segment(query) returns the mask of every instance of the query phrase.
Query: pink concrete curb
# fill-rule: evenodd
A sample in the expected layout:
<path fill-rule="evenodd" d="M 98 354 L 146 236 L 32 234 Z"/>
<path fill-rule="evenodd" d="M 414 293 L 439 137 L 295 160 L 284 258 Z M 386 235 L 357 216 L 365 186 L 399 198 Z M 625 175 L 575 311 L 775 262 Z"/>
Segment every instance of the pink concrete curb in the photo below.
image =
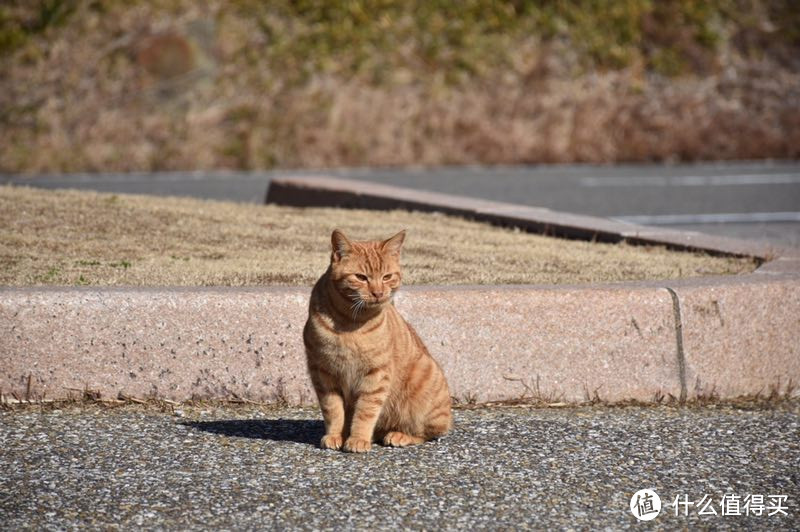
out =
<path fill-rule="evenodd" d="M 795 252 L 691 233 L 666 233 L 596 218 L 366 184 L 364 193 L 338 187 L 348 181 L 315 178 L 303 180 L 276 180 L 269 199 L 320 205 L 334 201 L 347 206 L 397 207 L 396 198 L 381 196 L 388 189 L 409 207 L 443 211 L 570 236 L 669 244 L 678 247 L 772 258 L 753 274 L 672 281 L 568 286 L 502 286 L 406 287 L 397 297 L 397 307 L 417 329 L 446 372 L 455 398 L 482 402 L 526 397 L 558 402 L 688 399 L 707 397 L 729 398 L 789 390 L 800 381 L 800 256 Z M 5 399 L 65 398 L 87 388 L 111 399 L 121 395 L 185 400 L 195 398 L 244 399 L 309 404 L 315 402 L 306 373 L 301 335 L 310 288 L 261 287 L 255 288 L 0 288 L 0 392 Z"/>
<path fill-rule="evenodd" d="M 532 397 L 558 402 L 580 402 L 591 399 L 652 401 L 662 397 L 687 398 L 715 395 L 725 398 L 762 393 L 800 380 L 800 290 L 800 274 L 746 275 L 731 283 L 719 278 L 670 283 L 629 283 L 601 286 L 408 287 L 398 295 L 397 304 L 444 367 L 457 399 L 485 401 Z M 224 288 L 0 289 L 0 386 L 5 397 L 62 398 L 88 387 L 111 399 L 121 395 L 182 400 L 197 398 L 241 398 L 259 401 L 285 400 L 293 404 L 314 403 L 305 370 L 301 336 L 309 289 L 266 287 L 246 289 Z"/>

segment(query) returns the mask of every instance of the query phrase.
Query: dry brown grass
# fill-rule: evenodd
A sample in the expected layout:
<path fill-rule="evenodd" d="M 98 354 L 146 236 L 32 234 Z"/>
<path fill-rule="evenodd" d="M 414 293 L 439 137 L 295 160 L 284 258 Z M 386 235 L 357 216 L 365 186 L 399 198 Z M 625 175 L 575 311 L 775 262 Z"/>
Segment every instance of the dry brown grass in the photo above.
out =
<path fill-rule="evenodd" d="M 749 272 L 756 266 L 752 260 L 711 257 L 656 248 L 571 241 L 539 236 L 442 215 L 397 211 L 387 212 L 267 206 L 183 199 L 68 191 L 51 191 L 5 186 L 0 188 L 0 284 L 5 285 L 310 285 L 328 266 L 331 231 L 338 226 L 354 239 L 385 238 L 404 228 L 409 231 L 404 257 L 407 284 L 579 283 L 671 278 Z"/>
<path fill-rule="evenodd" d="M 244 91 L 202 96 L 197 108 L 184 112 L 183 96 L 162 101 L 147 93 L 117 99 L 88 97 L 61 104 L 59 109 L 44 109 L 34 121 L 18 120 L 0 130 L 0 170 L 29 172 L 215 169 L 316 168 L 351 166 L 554 163 L 581 162 L 682 161 L 800 157 L 800 75 L 783 73 L 771 78 L 756 79 L 773 73 L 755 71 L 750 78 L 726 81 L 719 79 L 639 83 L 627 73 L 608 73 L 589 79 L 547 81 L 540 84 L 441 89 L 419 86 L 377 88 L 356 80 L 321 79 L 273 98 L 262 98 Z"/>
<path fill-rule="evenodd" d="M 265 117 L 263 122 L 256 119 L 243 138 L 241 160 L 227 159 L 229 166 L 265 167 L 261 146 L 281 146 L 281 151 L 270 156 L 281 165 L 303 167 L 424 164 L 432 166 L 444 164 L 490 164 L 645 161 L 785 158 L 800 157 L 800 75 L 777 72 L 777 78 L 761 78 L 769 73 L 756 71 L 731 81 L 719 78 L 643 82 L 635 80 L 630 72 L 614 72 L 583 79 L 532 80 L 522 85 L 514 83 L 455 89 L 408 86 L 376 89 L 356 81 L 324 80 L 300 89 L 287 100 L 281 120 L 273 130 L 266 126 L 271 113 L 260 104 L 253 105 L 254 116 Z"/>

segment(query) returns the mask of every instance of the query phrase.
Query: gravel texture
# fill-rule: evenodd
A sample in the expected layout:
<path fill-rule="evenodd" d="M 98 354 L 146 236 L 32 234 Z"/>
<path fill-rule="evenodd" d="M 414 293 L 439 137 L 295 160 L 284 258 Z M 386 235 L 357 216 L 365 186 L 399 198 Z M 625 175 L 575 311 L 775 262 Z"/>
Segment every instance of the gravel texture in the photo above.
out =
<path fill-rule="evenodd" d="M 640 526 L 628 508 L 632 494 L 642 488 L 654 488 L 665 505 L 652 525 L 668 529 L 685 527 L 795 529 L 800 525 L 800 405 L 786 404 L 779 408 L 753 409 L 726 407 L 687 408 L 655 407 L 541 409 L 497 408 L 456 411 L 456 430 L 441 440 L 406 449 L 375 448 L 365 456 L 318 449 L 323 427 L 316 409 L 211 406 L 182 406 L 171 412 L 149 407 L 64 406 L 54 410 L 29 407 L 0 413 L 0 529 L 132 529 L 409 529 L 632 528 Z M 696 502 L 709 495 L 718 514 L 724 493 L 742 496 L 762 494 L 770 507 L 769 495 L 787 495 L 786 515 L 702 516 L 691 506 L 687 516 L 676 517 L 670 504 L 678 494 Z"/>

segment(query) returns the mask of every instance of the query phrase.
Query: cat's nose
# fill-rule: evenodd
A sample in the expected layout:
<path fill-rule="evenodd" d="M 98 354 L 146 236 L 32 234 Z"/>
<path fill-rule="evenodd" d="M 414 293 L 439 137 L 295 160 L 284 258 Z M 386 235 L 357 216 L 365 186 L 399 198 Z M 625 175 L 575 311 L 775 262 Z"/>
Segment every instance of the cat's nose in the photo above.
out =
<path fill-rule="evenodd" d="M 377 299 L 380 299 L 384 296 L 384 292 L 382 291 L 372 291 L 372 295 Z"/>

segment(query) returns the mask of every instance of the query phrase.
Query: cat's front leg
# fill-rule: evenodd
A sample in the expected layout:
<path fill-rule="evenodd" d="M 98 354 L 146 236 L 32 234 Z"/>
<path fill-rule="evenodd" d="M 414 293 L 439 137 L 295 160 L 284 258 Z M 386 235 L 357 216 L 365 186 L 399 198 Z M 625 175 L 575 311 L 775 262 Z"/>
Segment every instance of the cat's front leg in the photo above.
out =
<path fill-rule="evenodd" d="M 336 387 L 334 379 L 327 371 L 310 366 L 312 382 L 317 395 L 325 426 L 325 433 L 320 442 L 321 447 L 327 449 L 341 449 L 343 442 L 343 434 L 345 426 L 345 413 L 343 397 Z"/>
<path fill-rule="evenodd" d="M 389 386 L 387 373 L 374 372 L 362 381 L 362 389 L 358 394 L 354 404 L 350 433 L 344 444 L 343 449 L 349 452 L 365 452 L 370 451 L 374 430 L 384 404 L 388 396 Z"/>
<path fill-rule="evenodd" d="M 344 405 L 342 396 L 335 392 L 329 392 L 319 397 L 320 406 L 323 416 L 326 431 L 320 443 L 321 447 L 325 449 L 333 449 L 337 450 L 341 448 L 343 443 L 343 433 L 345 421 L 345 416 Z"/>

